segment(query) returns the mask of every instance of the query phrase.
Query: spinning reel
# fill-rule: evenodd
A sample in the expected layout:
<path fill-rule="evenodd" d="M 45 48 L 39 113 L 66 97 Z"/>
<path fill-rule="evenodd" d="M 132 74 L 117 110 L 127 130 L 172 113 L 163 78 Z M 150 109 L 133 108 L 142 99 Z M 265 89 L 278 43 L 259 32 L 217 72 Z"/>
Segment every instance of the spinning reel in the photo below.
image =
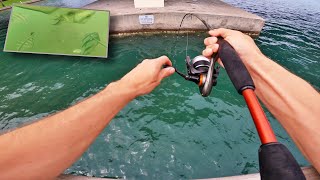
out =
<path fill-rule="evenodd" d="M 186 62 L 187 71 L 187 75 L 184 74 L 180 72 L 176 69 L 176 72 L 185 79 L 189 81 L 195 82 L 199 87 L 200 92 L 203 97 L 207 97 L 211 92 L 213 86 L 216 86 L 217 82 L 217 78 L 219 74 L 219 70 L 220 68 L 219 66 L 215 67 L 215 63 L 217 60 L 217 55 L 213 56 L 213 58 L 209 59 L 204 56 L 200 55 L 191 60 L 189 56 L 187 56 L 185 60 Z"/>
<path fill-rule="evenodd" d="M 181 76 L 185 79 L 189 81 L 195 82 L 199 87 L 200 92 L 203 97 L 207 97 L 211 92 L 213 86 L 216 86 L 217 82 L 217 78 L 219 74 L 219 70 L 220 68 L 219 66 L 215 67 L 215 64 L 218 58 L 217 54 L 214 54 L 211 59 L 208 59 L 207 57 L 200 55 L 191 60 L 189 56 L 187 56 L 188 44 L 188 32 L 187 35 L 186 56 L 185 62 L 186 60 L 187 74 L 187 75 L 184 74 L 180 72 L 175 68 L 175 71 Z M 199 20 L 205 25 L 208 30 L 212 29 L 206 22 L 198 16 L 194 14 L 190 13 L 186 13 L 182 19 L 180 24 L 179 31 L 182 26 L 183 22 L 186 17 L 195 17 Z"/>

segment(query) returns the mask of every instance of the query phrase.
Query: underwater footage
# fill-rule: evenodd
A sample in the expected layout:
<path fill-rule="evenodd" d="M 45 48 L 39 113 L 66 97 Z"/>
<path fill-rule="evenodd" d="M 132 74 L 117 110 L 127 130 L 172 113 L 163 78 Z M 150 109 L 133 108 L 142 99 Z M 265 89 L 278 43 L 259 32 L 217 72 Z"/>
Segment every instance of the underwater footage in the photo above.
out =
<path fill-rule="evenodd" d="M 74 55 L 79 56 L 107 57 L 109 29 L 109 11 L 87 10 L 81 9 L 63 8 L 43 6 L 37 6 L 22 4 L 16 4 L 13 7 L 7 34 L 7 36 L 4 51 L 11 52 L 37 53 L 44 54 Z"/>

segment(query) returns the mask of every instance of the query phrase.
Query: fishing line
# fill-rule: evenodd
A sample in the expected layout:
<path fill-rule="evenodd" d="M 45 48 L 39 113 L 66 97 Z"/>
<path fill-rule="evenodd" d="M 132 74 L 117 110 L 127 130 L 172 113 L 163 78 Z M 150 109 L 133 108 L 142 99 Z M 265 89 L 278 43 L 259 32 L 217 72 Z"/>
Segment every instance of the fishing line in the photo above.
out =
<path fill-rule="evenodd" d="M 187 33 L 187 38 L 186 49 L 185 54 L 186 52 L 186 56 L 188 56 L 188 31 Z"/>
<path fill-rule="evenodd" d="M 188 13 L 184 15 L 180 23 L 177 35 L 176 34 L 176 39 L 174 45 L 174 49 L 176 49 L 177 44 L 179 35 L 184 21 L 187 17 L 190 17 L 192 21 L 192 17 L 195 17 L 202 22 L 202 23 L 207 29 L 209 31 L 211 30 L 211 26 L 203 19 L 197 15 L 192 13 Z M 189 41 L 188 30 L 187 33 L 187 38 L 186 40 L 185 55 L 186 53 L 185 57 L 189 56 L 188 55 L 188 51 Z M 178 74 L 183 74 L 177 70 L 177 68 L 175 68 L 175 69 Z M 218 59 L 214 58 L 215 61 Z"/>
<path fill-rule="evenodd" d="M 191 17 L 191 21 L 193 16 L 194 17 L 195 17 L 202 22 L 203 26 L 204 24 L 208 31 L 211 30 L 211 26 L 203 19 L 197 15 L 192 13 L 188 13 L 184 15 L 180 23 L 178 31 L 176 38 L 176 40 L 174 44 L 175 44 L 174 47 L 174 49 L 176 49 L 177 41 L 178 41 L 178 37 L 180 33 L 184 20 L 188 17 Z M 189 43 L 188 38 L 189 40 L 188 34 L 188 30 L 187 33 L 187 37 L 186 52 L 186 57 L 187 55 L 188 47 Z"/>
<path fill-rule="evenodd" d="M 201 95 L 204 97 L 208 96 L 211 92 L 213 86 L 216 86 L 217 82 L 217 78 L 219 74 L 219 66 L 215 67 L 215 64 L 218 58 L 217 54 L 214 53 L 210 58 L 206 57 L 202 55 L 199 55 L 195 57 L 191 60 L 189 55 L 188 54 L 189 38 L 188 32 L 187 30 L 185 52 L 186 54 L 185 59 L 187 74 L 181 73 L 183 72 L 176 70 L 178 69 L 174 67 L 175 71 L 176 72 L 186 80 L 191 81 L 197 84 L 199 88 Z M 202 22 L 203 26 L 204 24 L 208 31 L 209 30 L 211 29 L 209 25 L 203 19 L 196 15 L 191 13 L 186 13 L 183 17 L 180 23 L 179 29 L 178 30 L 176 42 L 174 47 L 176 47 L 178 38 L 178 33 L 179 35 L 183 23 L 186 18 L 190 16 L 192 22 L 194 17 L 195 17 Z"/>
<path fill-rule="evenodd" d="M 193 15 L 195 17 L 199 20 L 206 26 L 207 30 L 211 30 L 211 29 L 210 25 L 206 23 L 207 22 L 198 16 L 198 15 L 190 13 L 188 13 L 183 16 L 185 17 L 183 17 L 181 22 L 180 25 L 178 32 L 180 31 L 181 27 L 183 22 L 186 17 L 191 16 L 191 19 Z"/>

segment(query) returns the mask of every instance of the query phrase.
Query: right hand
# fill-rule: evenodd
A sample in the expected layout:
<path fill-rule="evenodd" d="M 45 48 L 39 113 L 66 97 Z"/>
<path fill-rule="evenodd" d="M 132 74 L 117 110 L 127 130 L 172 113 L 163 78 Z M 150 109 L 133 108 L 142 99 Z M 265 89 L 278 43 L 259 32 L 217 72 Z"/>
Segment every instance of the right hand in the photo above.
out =
<path fill-rule="evenodd" d="M 212 37 L 209 37 L 204 40 L 204 44 L 206 45 L 206 49 L 203 51 L 203 55 L 207 57 L 211 57 L 213 53 L 218 51 L 217 37 L 221 37 L 225 39 L 235 50 L 237 52 L 239 56 L 245 64 L 249 62 L 258 58 L 263 55 L 260 50 L 256 45 L 251 37 L 242 33 L 243 32 L 227 29 L 221 28 L 213 30 L 210 30 L 209 33 Z"/>

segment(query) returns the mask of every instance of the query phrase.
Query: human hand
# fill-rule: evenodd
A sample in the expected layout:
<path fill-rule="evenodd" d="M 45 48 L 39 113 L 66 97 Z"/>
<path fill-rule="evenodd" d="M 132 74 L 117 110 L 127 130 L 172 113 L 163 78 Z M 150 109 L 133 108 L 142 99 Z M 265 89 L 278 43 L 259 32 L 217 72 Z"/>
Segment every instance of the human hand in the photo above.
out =
<path fill-rule="evenodd" d="M 153 89 L 159 85 L 162 79 L 171 75 L 176 71 L 173 67 L 162 68 L 164 64 L 165 65 L 172 66 L 171 62 L 167 56 L 161 56 L 161 57 L 154 59 L 147 59 L 143 61 L 133 69 L 120 80 L 124 87 L 130 89 L 134 91 L 134 96 L 138 96 L 150 93 Z"/>
<path fill-rule="evenodd" d="M 217 43 L 217 37 L 221 37 L 225 39 L 235 50 L 238 54 L 240 58 L 245 64 L 251 61 L 252 60 L 257 59 L 261 56 L 263 56 L 263 55 L 260 50 L 256 45 L 251 37 L 242 33 L 243 32 L 221 28 L 209 31 L 209 34 L 213 37 L 209 37 L 204 40 L 204 45 L 205 43 L 207 49 L 203 50 L 202 54 L 207 57 L 211 57 L 213 53 L 217 52 L 219 47 Z"/>

